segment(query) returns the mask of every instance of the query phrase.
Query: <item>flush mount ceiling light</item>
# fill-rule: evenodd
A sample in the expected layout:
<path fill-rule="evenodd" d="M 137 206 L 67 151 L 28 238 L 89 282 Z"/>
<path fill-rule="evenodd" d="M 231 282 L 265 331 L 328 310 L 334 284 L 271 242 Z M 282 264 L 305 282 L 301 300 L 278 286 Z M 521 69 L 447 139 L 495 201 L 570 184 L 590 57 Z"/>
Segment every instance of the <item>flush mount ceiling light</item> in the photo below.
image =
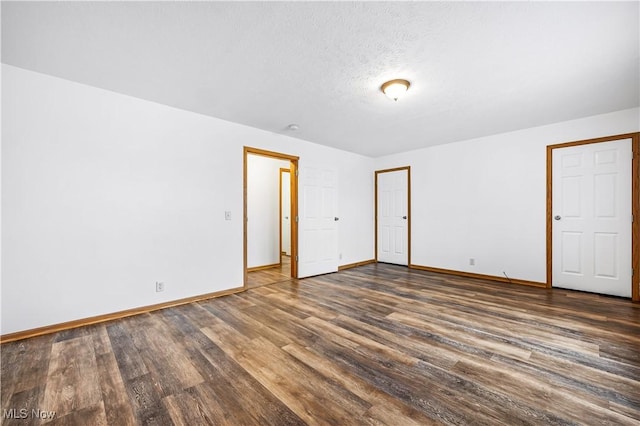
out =
<path fill-rule="evenodd" d="M 394 100 L 397 101 L 399 97 L 403 95 L 407 91 L 410 86 L 410 82 L 406 80 L 402 79 L 395 79 L 386 82 L 381 86 L 381 90 L 385 95 Z"/>
<path fill-rule="evenodd" d="M 294 123 L 287 125 L 287 130 L 291 131 L 295 131 L 299 130 L 299 125 Z"/>

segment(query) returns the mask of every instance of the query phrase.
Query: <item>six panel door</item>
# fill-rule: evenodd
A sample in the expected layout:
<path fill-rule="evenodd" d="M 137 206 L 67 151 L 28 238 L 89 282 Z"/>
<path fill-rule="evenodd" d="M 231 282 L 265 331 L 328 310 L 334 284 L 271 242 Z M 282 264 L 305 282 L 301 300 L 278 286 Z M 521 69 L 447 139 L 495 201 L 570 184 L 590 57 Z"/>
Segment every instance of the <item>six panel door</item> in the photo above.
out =
<path fill-rule="evenodd" d="M 630 297 L 632 289 L 632 192 L 631 188 L 632 152 L 631 138 L 614 141 L 597 143 L 554 149 L 552 160 L 553 191 L 552 200 L 552 286 L 618 296 Z"/>
<path fill-rule="evenodd" d="M 299 225 L 300 238 L 298 274 L 300 278 L 338 271 L 338 251 L 337 228 L 338 223 L 337 210 L 337 195 L 338 183 L 336 170 L 327 168 L 305 166 L 300 169 L 300 193 L 301 197 Z"/>

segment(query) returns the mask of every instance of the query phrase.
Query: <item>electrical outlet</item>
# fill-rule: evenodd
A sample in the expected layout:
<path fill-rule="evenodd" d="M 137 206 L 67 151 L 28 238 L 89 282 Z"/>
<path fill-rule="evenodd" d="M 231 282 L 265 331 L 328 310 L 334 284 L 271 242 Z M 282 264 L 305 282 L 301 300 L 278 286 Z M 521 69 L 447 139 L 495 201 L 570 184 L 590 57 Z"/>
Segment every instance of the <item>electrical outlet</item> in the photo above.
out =
<path fill-rule="evenodd" d="M 471 266 L 475 266 L 475 258 L 470 258 L 469 261 L 469 265 Z"/>
<path fill-rule="evenodd" d="M 156 285 L 156 292 L 163 292 L 164 290 L 164 282 L 158 282 L 157 280 Z"/>
<path fill-rule="evenodd" d="M 341 261 L 342 257 L 342 253 L 339 254 L 339 258 Z"/>
<path fill-rule="evenodd" d="M 231 211 L 225 211 L 225 220 L 229 221 L 230 219 L 231 221 Z"/>

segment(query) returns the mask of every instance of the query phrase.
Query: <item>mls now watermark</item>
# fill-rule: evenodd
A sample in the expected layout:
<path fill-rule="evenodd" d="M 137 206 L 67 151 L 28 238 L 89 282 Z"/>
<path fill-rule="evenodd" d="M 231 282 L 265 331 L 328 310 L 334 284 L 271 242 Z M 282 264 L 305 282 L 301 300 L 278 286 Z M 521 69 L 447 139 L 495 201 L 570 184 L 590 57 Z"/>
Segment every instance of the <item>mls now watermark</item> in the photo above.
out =
<path fill-rule="evenodd" d="M 2 417 L 5 419 L 31 419 L 35 418 L 45 420 L 45 419 L 49 420 L 54 418 L 57 412 L 52 411 L 37 409 L 28 409 L 24 408 L 22 409 L 3 409 Z"/>

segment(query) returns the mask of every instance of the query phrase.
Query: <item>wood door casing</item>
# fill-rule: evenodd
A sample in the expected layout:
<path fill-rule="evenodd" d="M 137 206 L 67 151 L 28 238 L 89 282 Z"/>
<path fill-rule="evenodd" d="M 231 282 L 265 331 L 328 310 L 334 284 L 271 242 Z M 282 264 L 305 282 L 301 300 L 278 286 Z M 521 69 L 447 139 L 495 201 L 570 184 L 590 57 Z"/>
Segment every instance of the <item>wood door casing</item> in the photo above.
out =
<path fill-rule="evenodd" d="M 631 182 L 632 196 L 632 214 L 634 219 L 632 223 L 632 300 L 635 302 L 640 302 L 640 285 L 638 272 L 640 267 L 640 224 L 639 220 L 640 204 L 640 133 L 628 133 L 617 135 L 564 143 L 547 146 L 547 215 L 546 226 L 547 266 L 547 288 L 552 288 L 553 266 L 553 247 L 552 243 L 553 217 L 553 203 L 552 199 L 553 191 L 553 150 L 561 148 L 631 138 L 632 142 L 632 151 L 633 155 L 632 164 Z"/>
<path fill-rule="evenodd" d="M 243 272 L 243 285 L 246 290 L 248 277 L 247 274 L 247 156 L 251 154 L 290 161 L 290 175 L 291 183 L 290 187 L 291 195 L 291 217 L 294 218 L 298 215 L 298 180 L 297 173 L 299 157 L 271 151 L 248 147 L 245 146 L 243 150 Z M 295 220 L 291 220 L 291 278 L 298 278 L 298 263 L 297 259 L 298 249 L 298 225 Z"/>
<path fill-rule="evenodd" d="M 375 260 L 379 262 L 378 255 L 378 248 L 381 241 L 381 237 L 379 234 L 378 214 L 379 216 L 380 203 L 378 191 L 378 178 L 380 174 L 402 171 L 406 171 L 407 174 L 406 179 L 406 212 L 407 210 L 406 236 L 407 266 L 412 266 L 411 261 L 411 171 L 410 166 L 403 166 L 405 167 L 400 167 L 375 171 L 374 193 L 375 201 L 375 209 L 374 213 L 375 223 L 374 229 L 375 253 Z"/>

